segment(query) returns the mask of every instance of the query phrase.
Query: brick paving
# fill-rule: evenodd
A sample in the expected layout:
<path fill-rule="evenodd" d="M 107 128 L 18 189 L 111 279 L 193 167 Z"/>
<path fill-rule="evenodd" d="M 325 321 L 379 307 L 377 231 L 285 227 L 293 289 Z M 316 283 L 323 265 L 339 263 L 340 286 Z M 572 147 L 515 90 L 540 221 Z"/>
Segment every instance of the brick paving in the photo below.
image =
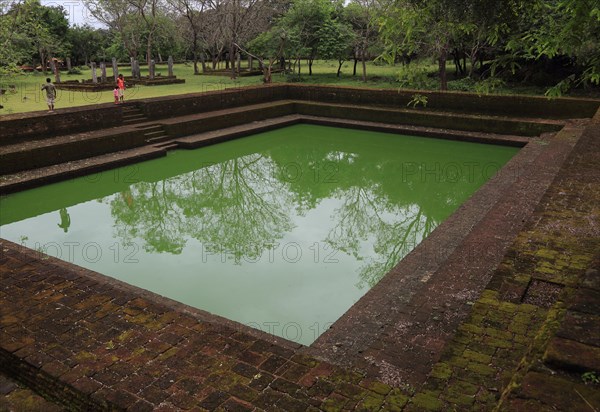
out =
<path fill-rule="evenodd" d="M 75 410 L 283 410 L 287 411 L 396 410 L 600 410 L 599 386 L 593 380 L 599 376 L 600 260 L 599 211 L 600 113 L 581 135 L 568 128 L 551 139 L 531 142 L 533 172 L 520 181 L 519 197 L 542 198 L 530 217 L 507 206 L 521 200 L 501 198 L 489 204 L 480 221 L 503 223 L 500 215 L 521 217 L 522 224 L 511 227 L 490 226 L 487 232 L 468 231 L 461 244 L 451 244 L 440 273 L 463 273 L 464 277 L 443 276 L 415 277 L 420 286 L 399 297 L 407 304 L 381 330 L 367 330 L 367 340 L 357 326 L 348 336 L 370 348 L 369 355 L 383 354 L 376 370 L 360 362 L 359 350 L 335 345 L 313 351 L 228 323 L 220 324 L 204 314 L 146 292 L 5 241 L 0 241 L 0 358 L 3 373 L 50 399 L 49 408 L 61 403 Z M 507 230 L 501 240 L 509 246 L 507 253 L 502 246 L 463 267 L 465 260 L 483 252 L 461 254 L 498 230 Z M 432 338 L 413 345 L 424 349 L 421 364 L 408 363 L 415 351 L 402 352 L 407 329 Z M 489 276 L 477 280 L 467 294 L 459 295 L 465 283 L 488 270 L 478 265 L 490 260 Z M 388 366 L 401 373 L 399 382 L 384 378 Z M 541 182 L 552 183 L 548 191 L 529 194 Z M 407 318 L 411 324 L 395 337 L 389 331 L 405 324 Z M 443 298 L 440 307 L 430 298 L 432 292 Z M 390 316 L 380 308 L 370 316 Z M 385 290 L 380 299 L 394 295 Z"/>

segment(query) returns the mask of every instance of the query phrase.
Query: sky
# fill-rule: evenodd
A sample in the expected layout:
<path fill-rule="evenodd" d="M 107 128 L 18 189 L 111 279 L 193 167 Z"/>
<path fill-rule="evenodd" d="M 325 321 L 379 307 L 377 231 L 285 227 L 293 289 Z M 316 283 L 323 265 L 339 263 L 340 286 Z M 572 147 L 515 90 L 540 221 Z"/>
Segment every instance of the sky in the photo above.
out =
<path fill-rule="evenodd" d="M 62 6 L 68 14 L 68 19 L 71 26 L 77 25 L 80 26 L 87 24 L 93 27 L 103 27 L 103 25 L 91 15 L 85 6 L 83 0 L 41 0 L 41 4 L 48 7 L 57 6 Z"/>

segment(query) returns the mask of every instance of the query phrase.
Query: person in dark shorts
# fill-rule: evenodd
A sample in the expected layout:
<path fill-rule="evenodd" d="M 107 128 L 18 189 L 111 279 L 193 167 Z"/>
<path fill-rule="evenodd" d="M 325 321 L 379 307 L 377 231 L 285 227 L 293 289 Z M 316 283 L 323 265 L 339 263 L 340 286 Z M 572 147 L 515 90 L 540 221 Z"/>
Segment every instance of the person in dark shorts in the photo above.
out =
<path fill-rule="evenodd" d="M 46 78 L 46 84 L 43 85 L 41 89 L 46 91 L 46 99 L 49 110 L 49 112 L 53 112 L 54 110 L 54 106 L 56 95 L 56 88 L 54 84 L 52 83 L 50 78 Z"/>

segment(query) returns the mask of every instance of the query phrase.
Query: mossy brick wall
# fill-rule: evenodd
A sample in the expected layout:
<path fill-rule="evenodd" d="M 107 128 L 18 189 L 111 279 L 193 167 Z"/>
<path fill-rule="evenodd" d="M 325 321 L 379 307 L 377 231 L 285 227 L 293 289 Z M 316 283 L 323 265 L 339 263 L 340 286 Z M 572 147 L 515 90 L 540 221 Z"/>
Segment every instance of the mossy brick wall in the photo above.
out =
<path fill-rule="evenodd" d="M 451 92 L 380 90 L 340 87 L 285 84 L 274 84 L 217 91 L 140 100 L 135 101 L 149 119 L 159 119 L 226 109 L 255 104 L 288 99 L 338 104 L 348 104 L 405 109 L 414 94 L 419 93 L 428 96 L 427 111 L 447 111 L 477 114 L 491 114 L 503 116 L 548 118 L 575 118 L 592 117 L 600 105 L 600 100 L 563 98 L 549 100 L 543 97 L 519 96 L 493 96 Z M 0 144 L 13 144 L 23 140 L 38 139 L 71 133 L 101 129 L 122 124 L 123 107 L 110 104 L 60 109 L 60 116 L 40 112 L 0 116 Z M 414 115 L 408 118 L 415 124 L 444 127 L 439 121 L 434 124 L 420 123 L 426 116 Z M 523 126 L 513 121 L 512 126 L 517 128 L 516 133 L 528 135 L 539 134 L 537 130 L 522 132 Z M 473 127 L 460 127 L 464 130 L 473 130 Z M 513 133 L 507 129 L 504 133 Z M 459 120 L 453 119 L 454 125 Z"/>
<path fill-rule="evenodd" d="M 284 85 L 264 85 L 266 86 L 247 87 L 236 89 L 228 89 L 221 91 L 217 91 L 185 95 L 171 96 L 142 100 L 138 102 L 145 115 L 151 119 L 158 119 L 212 111 L 233 108 L 241 106 L 268 102 L 285 99 L 287 98 L 287 87 Z"/>
<path fill-rule="evenodd" d="M 391 106 L 404 109 L 417 93 L 428 97 L 427 109 L 436 110 L 442 110 L 505 116 L 550 118 L 557 119 L 580 118 L 591 118 L 600 106 L 600 99 L 560 98 L 551 99 L 544 97 L 513 95 L 481 95 L 457 92 L 445 92 L 410 90 L 380 90 L 343 87 L 299 85 L 288 84 L 287 98 L 292 99 L 344 104 Z"/>
<path fill-rule="evenodd" d="M 294 104 L 290 103 L 274 103 L 265 107 L 234 112 L 224 113 L 220 115 L 212 116 L 205 118 L 198 118 L 185 122 L 179 122 L 172 124 L 165 124 L 163 127 L 171 137 L 181 137 L 225 128 L 250 123 L 252 122 L 294 114 L 295 110 Z"/>
<path fill-rule="evenodd" d="M 93 399 L 87 396 L 70 385 L 54 378 L 50 374 L 27 363 L 20 361 L 20 359 L 7 351 L 2 349 L 0 352 L 0 362 L 3 366 L 4 372 L 45 398 L 49 399 L 62 405 L 70 405 L 69 410 L 102 411 L 109 411 L 116 410 L 114 406 L 104 399 Z"/>
<path fill-rule="evenodd" d="M 14 144 L 26 140 L 40 139 L 60 135 L 95 130 L 122 124 L 122 107 L 111 104 L 98 105 L 61 109 L 59 116 L 55 113 L 42 113 L 38 112 L 15 114 L 0 116 L 0 145 Z"/>
<path fill-rule="evenodd" d="M 298 102 L 296 106 L 296 112 L 303 115 L 307 115 L 356 120 L 378 122 L 394 124 L 403 124 L 446 129 L 527 136 L 537 136 L 545 132 L 554 132 L 562 129 L 562 124 L 539 122 L 530 122 L 513 119 L 493 117 L 478 116 L 454 113 L 450 115 L 443 113 L 395 110 L 382 108 L 342 106 L 305 102 Z"/>
<path fill-rule="evenodd" d="M 26 151 L 17 151 L 3 154 L 0 160 L 0 174 L 8 174 L 30 169 L 38 168 L 104 154 L 126 149 L 137 147 L 145 144 L 145 136 L 137 130 L 129 132 L 76 141 L 71 141 L 49 146 L 39 147 Z"/>

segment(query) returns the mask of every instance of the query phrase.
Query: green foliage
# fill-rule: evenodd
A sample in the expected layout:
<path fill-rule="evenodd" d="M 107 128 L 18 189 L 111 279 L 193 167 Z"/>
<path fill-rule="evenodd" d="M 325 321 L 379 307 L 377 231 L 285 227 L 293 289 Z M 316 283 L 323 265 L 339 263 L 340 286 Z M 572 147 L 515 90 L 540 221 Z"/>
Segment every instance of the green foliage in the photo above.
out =
<path fill-rule="evenodd" d="M 573 74 L 562 80 L 554 86 L 547 90 L 545 94 L 548 97 L 552 98 L 561 96 L 568 92 L 571 88 L 573 84 L 575 79 L 575 75 Z"/>
<path fill-rule="evenodd" d="M 346 59 L 350 57 L 355 38 L 355 35 L 349 25 L 337 20 L 330 20 L 325 22 L 319 31 L 319 42 L 317 48 L 318 56 L 323 59 L 334 59 L 338 60 L 340 66 Z M 338 76 L 339 74 L 339 67 L 338 69 Z"/>
<path fill-rule="evenodd" d="M 84 26 L 76 26 L 70 29 L 67 34 L 67 40 L 71 47 L 70 55 L 73 64 L 78 65 L 87 63 L 91 61 L 97 61 L 106 54 L 106 50 L 110 43 L 109 33 L 106 30 L 96 29 L 86 25 Z M 111 59 L 114 56 L 110 55 Z"/>
<path fill-rule="evenodd" d="M 420 94 L 413 94 L 411 97 L 413 98 L 407 103 L 407 107 L 413 106 L 411 107 L 415 108 L 420 105 L 423 107 L 426 107 L 428 102 L 428 97 L 424 95 Z"/>
<path fill-rule="evenodd" d="M 46 61 L 50 55 L 56 55 L 66 51 L 66 45 L 63 40 L 68 30 L 68 22 L 65 11 L 61 6 L 51 7 L 41 5 L 39 0 L 23 0 L 25 1 L 12 3 L 3 15 L 0 15 L 0 42 L 0 67 L 12 67 L 14 71 L 15 66 L 24 63 L 31 63 L 35 58 L 39 61 Z M 5 68 L 0 70 L 4 74 L 8 74 Z"/>
<path fill-rule="evenodd" d="M 593 371 L 589 371 L 582 374 L 581 377 L 582 381 L 587 384 L 593 384 L 597 385 L 600 384 L 600 375 Z"/>
<path fill-rule="evenodd" d="M 416 65 L 406 65 L 402 66 L 398 73 L 397 78 L 401 88 L 429 89 L 433 86 L 432 81 L 428 76 L 428 71 L 424 68 L 420 67 Z"/>
<path fill-rule="evenodd" d="M 474 90 L 477 94 L 481 95 L 485 95 L 490 94 L 505 86 L 505 82 L 501 79 L 497 77 L 492 77 L 479 81 L 474 84 Z"/>
<path fill-rule="evenodd" d="M 518 29 L 512 32 L 506 47 L 512 57 L 526 59 L 530 61 L 537 61 L 544 58 L 549 59 L 559 56 L 568 56 L 574 61 L 574 73 L 568 74 L 546 93 L 551 96 L 563 94 L 572 86 L 590 84 L 600 85 L 600 0 L 559 0 L 551 2 L 540 0 L 528 2 L 528 9 L 523 8 L 518 21 Z"/>

